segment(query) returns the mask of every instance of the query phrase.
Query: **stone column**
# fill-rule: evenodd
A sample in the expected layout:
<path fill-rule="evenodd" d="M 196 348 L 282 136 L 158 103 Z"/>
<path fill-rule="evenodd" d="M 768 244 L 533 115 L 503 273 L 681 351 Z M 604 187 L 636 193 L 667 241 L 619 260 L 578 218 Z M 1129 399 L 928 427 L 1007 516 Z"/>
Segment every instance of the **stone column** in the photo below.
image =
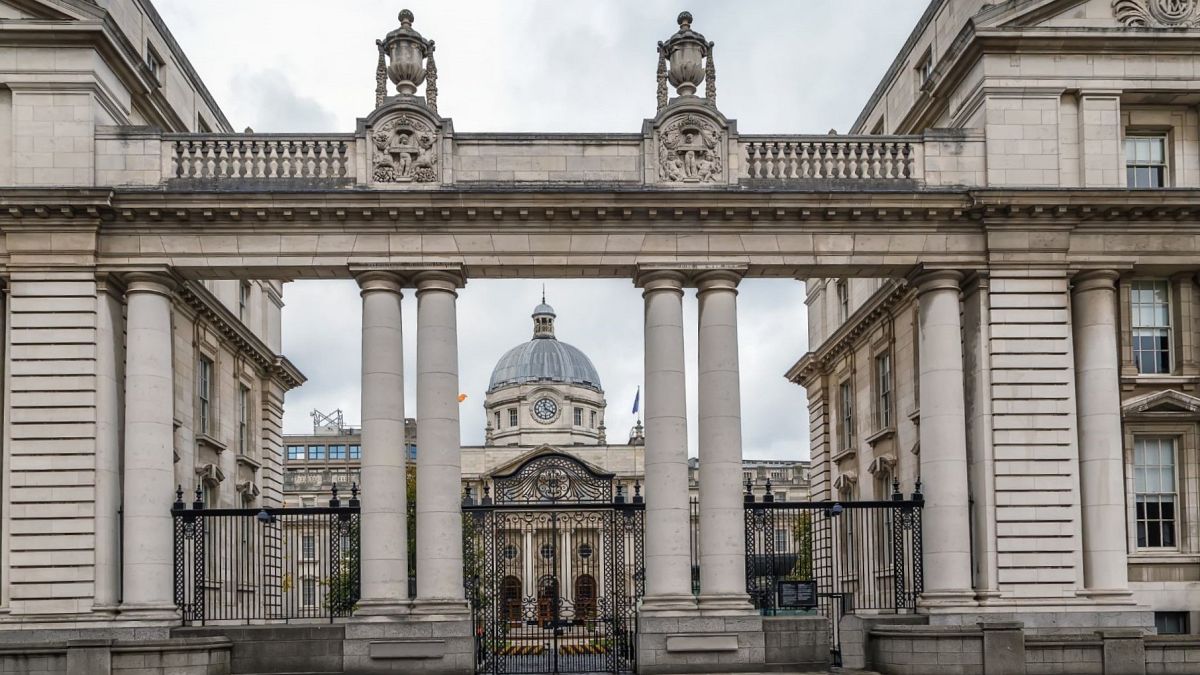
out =
<path fill-rule="evenodd" d="M 644 289 L 644 360 L 646 433 L 645 458 L 645 552 L 646 579 L 642 616 L 693 613 L 697 605 L 691 592 L 689 540 L 690 523 L 687 469 L 686 385 L 682 307 L 684 275 L 678 272 L 658 271 L 641 274 L 636 283 Z"/>
<path fill-rule="evenodd" d="M 95 511 L 95 571 L 94 610 L 100 612 L 114 612 L 118 609 L 121 574 L 120 539 L 121 486 L 122 390 L 125 359 L 122 290 L 114 278 L 106 277 L 97 284 L 96 304 L 96 400 Z"/>
<path fill-rule="evenodd" d="M 173 283 L 167 275 L 139 273 L 128 275 L 126 336 L 124 499 L 123 504 L 123 570 L 124 582 L 121 618 L 152 620 L 176 620 L 177 613 L 173 598 L 173 525 L 171 513 L 174 497 L 173 403 L 174 399 L 171 320 Z"/>
<path fill-rule="evenodd" d="M 406 510 L 406 453 L 404 445 L 404 395 L 401 308 L 401 279 L 393 272 L 364 272 L 357 276 L 362 298 L 362 407 L 361 592 L 358 615 L 396 615 L 408 612 L 408 576 Z"/>
<path fill-rule="evenodd" d="M 740 274 L 732 271 L 714 271 L 697 276 L 699 309 L 698 350 L 699 434 L 700 584 L 699 608 L 705 614 L 748 613 L 754 611 L 746 593 L 744 503 L 742 484 L 742 446 L 736 297 Z"/>
<path fill-rule="evenodd" d="M 457 289 L 464 284 L 459 274 L 443 272 L 424 272 L 416 276 L 418 305 L 417 328 L 417 458 L 416 537 L 417 595 L 414 611 L 429 614 L 466 613 L 467 607 L 464 597 L 461 498 L 461 445 L 458 396 L 459 392 L 456 308 Z"/>
<path fill-rule="evenodd" d="M 963 275 L 958 271 L 941 270 L 923 273 L 913 280 L 918 293 L 920 334 L 919 352 L 920 384 L 920 470 L 925 499 L 923 514 L 923 544 L 924 568 L 927 572 L 922 600 L 924 605 L 960 606 L 973 603 L 971 564 L 963 357 L 960 305 L 960 285 Z"/>
<path fill-rule="evenodd" d="M 1072 330 L 1074 344 L 1081 494 L 1083 561 L 1085 594 L 1093 596 L 1129 596 L 1125 532 L 1125 497 L 1117 335 L 1117 272 L 1105 270 L 1079 273 L 1072 281 Z"/>

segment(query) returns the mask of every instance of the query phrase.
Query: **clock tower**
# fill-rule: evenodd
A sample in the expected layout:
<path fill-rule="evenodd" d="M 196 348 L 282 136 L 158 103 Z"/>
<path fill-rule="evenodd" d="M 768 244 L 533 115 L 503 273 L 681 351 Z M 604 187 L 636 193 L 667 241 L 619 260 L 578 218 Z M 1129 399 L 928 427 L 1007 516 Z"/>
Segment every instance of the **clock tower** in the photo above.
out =
<path fill-rule="evenodd" d="M 556 312 L 543 300 L 532 313 L 533 333 L 532 339 L 511 349 L 501 357 L 493 371 L 484 404 L 487 415 L 487 444 L 494 446 L 525 446 L 552 445 L 560 447 L 606 444 L 604 414 L 606 404 L 600 379 L 590 359 L 579 349 L 558 339 L 555 332 Z"/>

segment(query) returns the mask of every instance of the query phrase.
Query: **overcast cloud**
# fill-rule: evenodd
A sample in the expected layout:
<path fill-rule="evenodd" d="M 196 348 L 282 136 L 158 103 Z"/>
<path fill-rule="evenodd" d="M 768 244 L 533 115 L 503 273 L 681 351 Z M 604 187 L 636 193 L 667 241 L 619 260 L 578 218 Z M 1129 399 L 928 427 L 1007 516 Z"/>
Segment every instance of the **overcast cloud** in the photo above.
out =
<path fill-rule="evenodd" d="M 414 27 L 437 42 L 439 109 L 462 132 L 526 131 L 635 132 L 654 111 L 656 43 L 674 33 L 677 12 L 688 8 L 695 17 L 693 27 L 715 42 L 719 105 L 743 133 L 818 133 L 847 130 L 926 6 L 926 0 L 617 1 L 549 0 L 460 1 L 304 0 L 157 0 L 155 4 L 236 130 L 249 126 L 259 132 L 348 132 L 373 106 L 376 40 L 397 26 L 398 10 L 407 5 L 417 17 Z M 783 374 L 808 348 L 803 284 L 786 280 L 746 280 L 738 297 L 745 457 L 807 458 L 807 406 L 803 390 L 783 380 Z M 304 433 L 311 429 L 309 411 L 343 408 L 350 423 L 359 421 L 360 305 L 353 282 L 304 281 L 286 285 L 283 350 L 310 379 L 287 397 L 285 432 Z M 642 299 L 629 280 L 546 280 L 547 299 L 558 310 L 558 337 L 583 349 L 595 363 L 607 391 L 609 440 L 620 443 L 635 420 L 629 409 L 642 376 Z M 505 350 L 531 337 L 530 311 L 540 298 L 542 281 L 472 280 L 459 296 L 461 390 L 469 396 L 462 409 L 463 443 L 483 443 L 482 401 L 492 367 Z M 695 451 L 695 295 L 690 291 L 685 303 L 692 455 Z M 415 297 L 404 298 L 408 416 L 415 412 Z"/>

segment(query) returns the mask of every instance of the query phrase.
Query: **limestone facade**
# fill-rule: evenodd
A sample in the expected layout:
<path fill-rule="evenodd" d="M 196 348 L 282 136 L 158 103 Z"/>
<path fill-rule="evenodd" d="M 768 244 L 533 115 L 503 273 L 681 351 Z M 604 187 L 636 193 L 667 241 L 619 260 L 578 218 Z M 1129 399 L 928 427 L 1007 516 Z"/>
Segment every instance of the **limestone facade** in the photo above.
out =
<path fill-rule="evenodd" d="M 960 345 L 965 429 L 952 440 L 965 445 L 965 462 L 954 473 L 969 513 L 971 581 L 967 590 L 988 612 L 1044 604 L 1069 607 L 1084 599 L 1107 604 L 1132 591 L 1131 601 L 1155 612 L 1161 632 L 1196 632 L 1200 582 L 1191 572 L 1200 553 L 1189 509 L 1195 509 L 1196 343 L 1197 264 L 1163 268 L 1093 260 L 1068 262 L 1053 254 L 1055 228 L 1049 224 L 1038 233 L 990 236 L 993 255 L 1042 240 L 1047 255 L 968 271 L 959 283 L 960 338 L 924 339 L 931 353 Z M 1158 189 L 1200 186 L 1200 140 L 1192 97 L 1196 86 L 1189 57 L 1167 55 L 1165 39 L 1141 40 L 1121 27 L 1168 28 L 1156 2 L 1092 0 L 1015 6 L 967 2 L 933 2 L 850 132 L 909 134 L 928 129 L 983 141 L 984 185 L 1127 189 L 1131 199 Z M 922 346 L 922 279 L 820 277 L 807 279 L 811 351 L 788 374 L 808 391 L 813 465 L 813 492 L 818 498 L 879 497 L 894 478 L 905 493 L 935 480 L 928 439 L 927 355 Z M 1088 38 L 1114 30 L 1104 55 L 1093 52 Z"/>

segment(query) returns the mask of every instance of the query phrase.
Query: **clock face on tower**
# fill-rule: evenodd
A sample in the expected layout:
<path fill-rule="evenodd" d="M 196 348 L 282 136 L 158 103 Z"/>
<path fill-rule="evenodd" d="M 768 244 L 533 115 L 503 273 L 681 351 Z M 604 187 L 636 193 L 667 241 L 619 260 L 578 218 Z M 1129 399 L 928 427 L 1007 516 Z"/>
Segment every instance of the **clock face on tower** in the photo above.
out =
<path fill-rule="evenodd" d="M 558 407 L 554 400 L 548 397 L 544 397 L 537 400 L 533 405 L 532 411 L 535 418 L 540 422 L 546 423 L 552 421 L 556 416 L 558 411 Z"/>

